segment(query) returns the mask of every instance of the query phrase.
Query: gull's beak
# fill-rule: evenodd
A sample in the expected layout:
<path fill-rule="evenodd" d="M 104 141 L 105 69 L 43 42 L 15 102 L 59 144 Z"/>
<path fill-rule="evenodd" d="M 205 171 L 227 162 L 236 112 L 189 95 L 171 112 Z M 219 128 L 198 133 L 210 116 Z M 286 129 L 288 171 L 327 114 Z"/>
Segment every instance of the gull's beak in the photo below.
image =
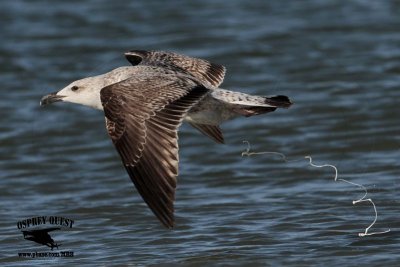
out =
<path fill-rule="evenodd" d="M 56 92 L 49 94 L 43 97 L 42 98 L 40 102 L 40 106 L 42 106 L 50 104 L 55 102 L 62 101 L 62 97 L 63 98 L 66 96 L 58 95 L 57 96 L 57 92 Z"/>

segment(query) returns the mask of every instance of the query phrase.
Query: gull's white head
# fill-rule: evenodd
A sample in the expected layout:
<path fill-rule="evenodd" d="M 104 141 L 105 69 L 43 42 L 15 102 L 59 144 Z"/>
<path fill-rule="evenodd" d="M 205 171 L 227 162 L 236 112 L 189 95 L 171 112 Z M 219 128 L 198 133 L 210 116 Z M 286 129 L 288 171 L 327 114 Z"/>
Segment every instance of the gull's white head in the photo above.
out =
<path fill-rule="evenodd" d="M 43 97 L 40 102 L 40 105 L 45 105 L 60 101 L 74 103 L 83 105 L 102 110 L 103 108 L 100 97 L 100 91 L 105 87 L 112 84 L 119 82 L 128 78 L 132 75 L 131 67 L 122 67 L 114 70 L 105 74 L 92 77 L 84 78 L 73 82 L 58 92 L 52 93 Z"/>
<path fill-rule="evenodd" d="M 100 97 L 100 90 L 105 87 L 103 75 L 99 75 L 101 76 L 90 77 L 78 80 L 73 82 L 61 90 L 55 93 L 52 93 L 43 97 L 40 103 L 41 105 L 45 105 L 60 101 L 69 102 L 83 105 L 98 109 L 102 109 Z"/>

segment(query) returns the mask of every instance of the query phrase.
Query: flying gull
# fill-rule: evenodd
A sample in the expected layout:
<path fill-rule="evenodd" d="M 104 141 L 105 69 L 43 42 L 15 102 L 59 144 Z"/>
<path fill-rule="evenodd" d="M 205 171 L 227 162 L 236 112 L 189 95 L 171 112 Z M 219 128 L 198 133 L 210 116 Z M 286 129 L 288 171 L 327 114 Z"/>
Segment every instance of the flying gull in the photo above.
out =
<path fill-rule="evenodd" d="M 280 95 L 267 97 L 250 95 L 219 88 L 225 76 L 225 67 L 202 59 L 194 58 L 170 52 L 135 50 L 125 53 L 125 57 L 133 66 L 120 67 L 101 75 L 81 79 L 73 82 L 60 91 L 44 96 L 39 104 L 45 105 L 60 101 L 76 103 L 104 111 L 106 128 L 135 187 L 149 207 L 164 226 L 171 229 L 174 225 L 174 202 L 178 171 L 178 128 L 184 120 L 217 143 L 224 143 L 224 139 L 219 125 L 223 122 L 241 116 L 246 117 L 271 112 L 279 108 L 288 108 L 292 103 L 287 96 Z"/>

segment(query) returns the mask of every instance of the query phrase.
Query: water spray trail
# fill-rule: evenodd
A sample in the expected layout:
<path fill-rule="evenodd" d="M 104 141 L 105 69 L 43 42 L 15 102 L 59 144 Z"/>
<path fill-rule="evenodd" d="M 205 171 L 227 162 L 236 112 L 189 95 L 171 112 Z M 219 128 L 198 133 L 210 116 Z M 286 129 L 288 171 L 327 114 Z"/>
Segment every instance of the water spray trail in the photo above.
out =
<path fill-rule="evenodd" d="M 390 232 L 390 228 L 389 230 L 378 232 L 368 232 L 376 222 L 378 217 L 378 215 L 375 203 L 373 202 L 371 198 L 366 198 L 368 194 L 367 189 L 363 185 L 348 181 L 344 179 L 338 177 L 338 170 L 336 166 L 329 164 L 317 165 L 313 163 L 311 156 L 305 156 L 304 158 L 309 160 L 308 164 L 313 167 L 320 168 L 329 167 L 334 169 L 335 173 L 334 181 L 339 181 L 344 182 L 348 184 L 356 186 L 364 190 L 365 193 L 362 198 L 352 201 L 353 205 L 363 202 L 370 202 L 374 209 L 375 217 L 372 223 L 367 227 L 363 233 L 357 233 L 361 237 L 382 234 Z M 282 153 L 278 152 L 250 152 L 250 144 L 247 140 L 242 142 L 248 145 L 246 149 L 243 153 L 242 151 L 242 156 L 261 155 L 266 154 L 270 154 L 279 155 L 286 163 L 289 162 L 299 161 L 303 159 L 293 160 L 289 161 L 286 156 Z"/>

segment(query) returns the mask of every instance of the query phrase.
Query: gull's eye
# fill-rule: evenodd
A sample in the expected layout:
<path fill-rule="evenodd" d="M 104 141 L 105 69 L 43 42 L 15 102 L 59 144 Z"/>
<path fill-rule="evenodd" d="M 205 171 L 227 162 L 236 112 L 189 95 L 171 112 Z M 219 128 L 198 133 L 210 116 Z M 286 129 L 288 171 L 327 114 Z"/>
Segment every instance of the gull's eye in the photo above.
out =
<path fill-rule="evenodd" d="M 79 88 L 79 87 L 75 85 L 71 87 L 72 92 L 73 91 L 77 91 Z"/>

